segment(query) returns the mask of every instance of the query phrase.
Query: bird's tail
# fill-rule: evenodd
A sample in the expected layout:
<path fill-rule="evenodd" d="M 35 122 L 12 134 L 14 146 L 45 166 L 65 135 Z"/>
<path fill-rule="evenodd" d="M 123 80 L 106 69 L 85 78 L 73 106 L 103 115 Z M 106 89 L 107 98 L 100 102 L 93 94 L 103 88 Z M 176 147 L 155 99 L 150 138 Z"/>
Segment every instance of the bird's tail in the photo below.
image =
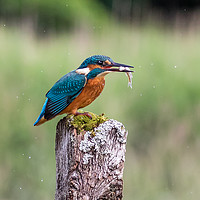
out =
<path fill-rule="evenodd" d="M 42 108 L 42 110 L 37 120 L 35 121 L 34 126 L 37 126 L 45 122 L 46 121 L 48 121 L 44 118 L 45 110 L 48 100 L 48 98 L 47 98 Z"/>

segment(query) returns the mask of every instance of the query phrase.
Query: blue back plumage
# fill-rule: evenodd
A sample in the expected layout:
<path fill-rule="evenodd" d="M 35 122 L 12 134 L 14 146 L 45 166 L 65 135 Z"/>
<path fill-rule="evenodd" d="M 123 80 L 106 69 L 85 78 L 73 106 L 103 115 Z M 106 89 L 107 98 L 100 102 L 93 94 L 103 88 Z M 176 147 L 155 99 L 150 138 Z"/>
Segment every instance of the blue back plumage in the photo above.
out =
<path fill-rule="evenodd" d="M 113 62 L 113 61 L 110 57 L 102 55 L 95 55 L 90 57 L 86 59 L 85 59 L 78 69 L 84 68 L 88 66 L 90 64 L 98 64 L 99 61 L 103 61 L 103 62 L 107 60 L 111 61 L 109 62 Z"/>
<path fill-rule="evenodd" d="M 80 93 L 85 85 L 86 79 L 85 75 L 83 75 L 79 74 L 74 71 L 71 72 L 65 75 L 59 80 L 55 83 L 53 87 L 47 92 L 46 96 L 48 99 L 48 100 L 44 115 L 45 119 L 50 119 L 54 117 L 67 107 Z"/>
<path fill-rule="evenodd" d="M 71 72 L 65 75 L 56 82 L 51 89 L 47 92 L 46 97 L 51 98 L 53 98 L 57 96 L 67 95 L 69 96 L 73 95 L 84 86 L 85 82 L 85 75 L 79 74 L 74 71 Z"/>
<path fill-rule="evenodd" d="M 83 75 L 79 74 L 74 71 L 71 72 L 65 75 L 55 83 L 51 89 L 47 92 L 46 96 L 47 98 L 44 104 L 41 112 L 38 118 L 34 124 L 35 126 L 40 121 L 43 116 L 44 116 L 44 118 L 48 120 L 53 118 L 68 106 L 81 92 L 86 82 L 86 78 L 85 75 Z"/>

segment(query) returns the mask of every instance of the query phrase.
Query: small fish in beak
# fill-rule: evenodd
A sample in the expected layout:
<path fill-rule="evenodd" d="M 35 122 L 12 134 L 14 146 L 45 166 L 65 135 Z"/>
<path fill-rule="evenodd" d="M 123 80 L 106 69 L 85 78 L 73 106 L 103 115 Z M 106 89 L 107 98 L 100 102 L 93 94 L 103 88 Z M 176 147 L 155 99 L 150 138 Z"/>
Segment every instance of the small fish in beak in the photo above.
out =
<path fill-rule="evenodd" d="M 132 80 L 133 76 L 131 72 L 126 72 L 126 76 L 128 77 L 128 88 L 129 86 L 132 90 Z M 129 71 L 131 70 L 127 67 L 122 67 L 122 65 L 119 69 L 119 71 Z"/>
<path fill-rule="evenodd" d="M 132 72 L 135 72 L 130 70 L 132 69 L 129 68 L 133 68 L 135 67 L 123 64 L 112 62 L 114 63 L 111 63 L 107 65 L 104 66 L 104 69 L 108 70 L 106 71 L 115 72 L 113 71 L 118 72 L 125 72 L 128 78 L 128 87 L 132 88 L 132 79 L 133 77 Z M 117 68 L 112 68 L 114 67 L 119 67 Z"/>

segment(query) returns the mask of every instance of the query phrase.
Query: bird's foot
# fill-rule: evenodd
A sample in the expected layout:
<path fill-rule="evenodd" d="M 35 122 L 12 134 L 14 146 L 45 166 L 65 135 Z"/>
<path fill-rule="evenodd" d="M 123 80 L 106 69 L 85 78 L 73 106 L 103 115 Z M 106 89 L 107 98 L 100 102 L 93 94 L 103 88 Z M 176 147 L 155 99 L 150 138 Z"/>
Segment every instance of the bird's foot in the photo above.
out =
<path fill-rule="evenodd" d="M 91 119 L 92 119 L 92 115 L 87 112 L 81 113 L 77 112 L 76 111 L 75 116 L 82 115 L 84 115 Z"/>

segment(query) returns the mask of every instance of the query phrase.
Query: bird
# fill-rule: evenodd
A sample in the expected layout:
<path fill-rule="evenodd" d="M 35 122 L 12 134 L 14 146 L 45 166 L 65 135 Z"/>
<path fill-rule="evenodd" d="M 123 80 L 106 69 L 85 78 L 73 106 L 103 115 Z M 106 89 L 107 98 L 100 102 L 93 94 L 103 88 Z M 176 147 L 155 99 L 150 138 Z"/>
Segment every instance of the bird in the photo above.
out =
<path fill-rule="evenodd" d="M 101 93 L 105 85 L 105 75 L 106 75 L 112 72 L 127 72 L 125 73 L 134 72 L 129 69 L 135 67 L 131 66 L 114 62 L 110 57 L 102 55 L 94 55 L 85 59 L 82 63 L 77 69 L 70 72 L 60 78 L 46 94 L 46 100 L 43 106 L 40 114 L 36 121 L 35 120 L 34 126 L 38 126 L 54 118 L 59 115 L 65 114 L 72 114 L 76 116 L 79 115 L 84 115 L 92 119 L 92 116 L 87 112 L 80 113 L 77 109 L 83 108 L 87 106 L 93 102 Z"/>

